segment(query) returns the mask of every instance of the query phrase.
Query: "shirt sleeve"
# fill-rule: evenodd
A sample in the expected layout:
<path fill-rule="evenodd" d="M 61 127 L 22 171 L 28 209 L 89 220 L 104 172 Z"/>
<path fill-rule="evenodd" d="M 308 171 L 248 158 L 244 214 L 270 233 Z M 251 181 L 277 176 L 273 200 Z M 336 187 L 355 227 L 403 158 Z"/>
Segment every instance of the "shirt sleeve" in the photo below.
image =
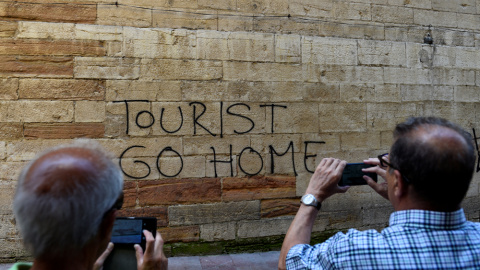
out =
<path fill-rule="evenodd" d="M 324 242 L 313 246 L 306 244 L 299 244 L 292 247 L 289 251 L 286 258 L 286 265 L 287 269 L 329 269 L 333 268 L 333 249 L 331 248 L 337 241 L 346 235 L 340 232 Z"/>

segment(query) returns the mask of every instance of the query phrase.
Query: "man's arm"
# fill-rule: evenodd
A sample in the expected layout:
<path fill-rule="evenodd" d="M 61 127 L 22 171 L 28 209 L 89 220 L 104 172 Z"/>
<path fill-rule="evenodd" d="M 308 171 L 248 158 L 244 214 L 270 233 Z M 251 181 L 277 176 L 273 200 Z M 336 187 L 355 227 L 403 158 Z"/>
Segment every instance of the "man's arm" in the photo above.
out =
<path fill-rule="evenodd" d="M 324 158 L 317 167 L 310 181 L 305 194 L 312 194 L 319 202 L 323 202 L 327 198 L 336 193 L 343 193 L 347 191 L 349 187 L 339 187 L 338 184 L 344 169 L 346 162 L 338 159 L 328 158 Z M 298 244 L 310 244 L 312 228 L 318 213 L 318 211 L 315 207 L 307 206 L 302 204 L 299 209 L 285 237 L 280 254 L 278 269 L 286 269 L 286 258 L 289 250 L 294 246 Z"/>

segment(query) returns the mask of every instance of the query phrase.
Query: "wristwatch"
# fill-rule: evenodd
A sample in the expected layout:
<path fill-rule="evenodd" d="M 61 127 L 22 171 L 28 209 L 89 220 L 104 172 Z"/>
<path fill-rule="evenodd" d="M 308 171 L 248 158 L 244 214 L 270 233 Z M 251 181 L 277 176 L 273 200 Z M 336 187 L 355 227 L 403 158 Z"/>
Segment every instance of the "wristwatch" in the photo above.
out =
<path fill-rule="evenodd" d="M 318 210 L 320 210 L 321 206 L 321 203 L 316 199 L 314 195 L 310 194 L 304 194 L 301 199 L 301 203 L 308 206 L 313 206 Z"/>

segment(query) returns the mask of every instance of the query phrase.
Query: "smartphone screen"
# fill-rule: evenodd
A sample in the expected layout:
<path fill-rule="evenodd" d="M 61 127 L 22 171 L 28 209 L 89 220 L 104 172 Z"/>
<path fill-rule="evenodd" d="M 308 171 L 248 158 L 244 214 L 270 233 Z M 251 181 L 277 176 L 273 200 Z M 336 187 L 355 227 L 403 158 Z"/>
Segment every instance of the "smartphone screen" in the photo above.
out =
<path fill-rule="evenodd" d="M 361 170 L 364 168 L 374 167 L 374 165 L 372 165 L 361 163 L 351 163 L 347 164 L 343 172 L 342 177 L 338 185 L 343 186 L 366 185 L 367 183 L 363 178 L 364 174 L 370 177 L 376 182 L 377 182 L 377 174 L 375 173 L 365 173 Z"/>
<path fill-rule="evenodd" d="M 146 217 L 118 217 L 115 221 L 112 233 L 111 240 L 114 244 L 114 249 L 105 261 L 103 269 L 106 270 L 124 270 L 137 269 L 136 254 L 135 256 L 134 244 L 139 244 L 145 253 L 145 247 L 146 241 L 142 230 L 147 230 L 151 232 L 155 238 L 156 234 L 156 228 L 157 222 L 156 218 Z"/>

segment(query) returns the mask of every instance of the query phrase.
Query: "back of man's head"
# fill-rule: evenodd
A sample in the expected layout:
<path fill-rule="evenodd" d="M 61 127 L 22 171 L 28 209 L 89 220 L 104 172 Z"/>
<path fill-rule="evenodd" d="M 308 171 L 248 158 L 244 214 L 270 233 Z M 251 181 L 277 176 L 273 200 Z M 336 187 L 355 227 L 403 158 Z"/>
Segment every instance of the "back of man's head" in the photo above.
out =
<path fill-rule="evenodd" d="M 466 194 L 473 174 L 475 163 L 475 152 L 471 135 L 458 126 L 444 119 L 433 117 L 412 117 L 397 126 L 394 132 L 394 143 L 391 148 L 390 161 L 413 186 L 418 199 L 428 202 L 439 209 L 453 209 L 459 206 Z"/>
<path fill-rule="evenodd" d="M 50 259 L 65 258 L 83 249 L 87 242 L 96 236 L 104 216 L 113 206 L 122 193 L 123 183 L 123 178 L 120 170 L 95 141 L 79 140 L 70 145 L 57 147 L 39 155 L 22 170 L 17 185 L 17 189 L 14 200 L 14 213 L 26 246 L 35 258 L 45 258 Z"/>

